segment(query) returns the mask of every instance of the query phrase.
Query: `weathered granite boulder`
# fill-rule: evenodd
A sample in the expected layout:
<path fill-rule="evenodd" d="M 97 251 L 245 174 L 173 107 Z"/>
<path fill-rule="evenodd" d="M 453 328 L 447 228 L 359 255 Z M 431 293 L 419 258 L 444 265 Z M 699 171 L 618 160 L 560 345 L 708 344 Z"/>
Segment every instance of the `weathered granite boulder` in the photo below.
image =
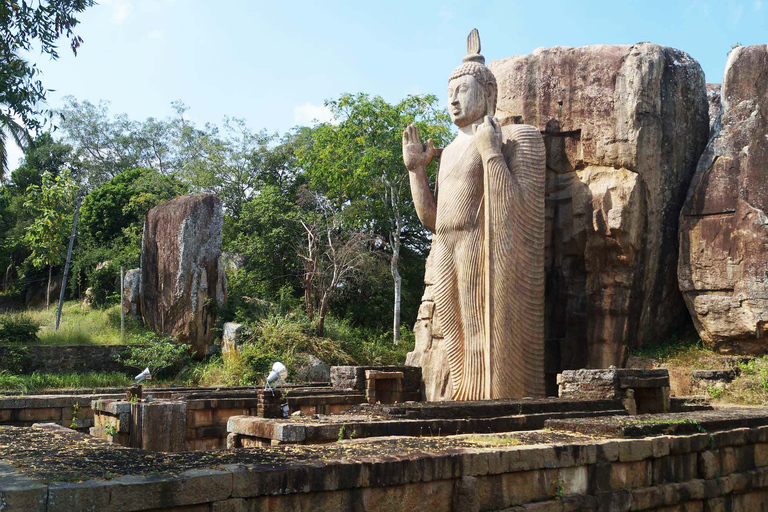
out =
<path fill-rule="evenodd" d="M 223 324 L 222 331 L 222 356 L 227 359 L 236 358 L 239 354 L 242 342 L 242 338 L 247 328 L 243 324 L 231 322 L 227 322 Z"/>
<path fill-rule="evenodd" d="M 204 357 L 209 351 L 216 335 L 214 328 L 219 306 L 223 306 L 226 299 L 226 276 L 220 265 L 223 220 L 221 199 L 212 194 L 180 196 L 155 207 L 148 214 L 144 228 L 141 262 L 141 310 L 145 324 L 157 331 L 172 335 L 182 342 L 192 344 L 198 357 Z"/>
<path fill-rule="evenodd" d="M 546 348 L 547 395 L 556 395 L 555 375 L 563 369 L 602 368 L 622 363 L 628 349 L 667 334 L 685 320 L 685 306 L 677 286 L 678 220 L 687 188 L 709 134 L 706 84 L 700 65 L 682 51 L 647 43 L 632 45 L 600 45 L 576 48 L 554 47 L 489 63 L 498 83 L 497 117 L 504 123 L 521 123 L 536 126 L 542 131 L 547 149 Z M 426 396 L 430 400 L 444 399 L 448 378 L 439 329 L 435 328 L 428 280 L 416 330 L 417 345 L 406 362 L 423 366 Z"/>
<path fill-rule="evenodd" d="M 134 319 L 141 319 L 141 269 L 131 269 L 126 272 L 123 279 L 123 301 L 122 306 L 124 314 Z"/>
<path fill-rule="evenodd" d="M 736 48 L 729 55 L 722 86 L 722 113 L 719 125 L 715 123 L 715 132 L 700 160 L 681 214 L 679 274 L 679 285 L 702 341 L 722 353 L 755 354 L 768 352 L 768 215 L 768 56 L 768 44 Z"/>
<path fill-rule="evenodd" d="M 244 255 L 237 253 L 226 252 L 222 252 L 221 256 L 222 266 L 226 272 L 234 273 L 244 268 L 246 259 Z"/>
<path fill-rule="evenodd" d="M 711 138 L 715 134 L 716 128 L 715 124 L 718 123 L 717 127 L 719 130 L 719 122 L 722 109 L 721 96 L 721 84 L 706 83 L 707 91 L 707 96 L 709 108 L 709 123 L 710 129 L 709 133 Z"/>
<path fill-rule="evenodd" d="M 330 378 L 331 366 L 313 355 L 308 355 L 306 362 L 301 365 L 297 370 L 295 377 L 296 382 L 329 382 Z"/>

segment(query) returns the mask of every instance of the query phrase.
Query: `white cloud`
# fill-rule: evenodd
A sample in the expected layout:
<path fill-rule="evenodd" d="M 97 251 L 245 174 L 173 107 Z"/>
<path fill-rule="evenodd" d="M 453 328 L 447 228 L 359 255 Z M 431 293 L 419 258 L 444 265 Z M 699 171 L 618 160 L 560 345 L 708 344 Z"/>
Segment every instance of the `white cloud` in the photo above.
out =
<path fill-rule="evenodd" d="M 763 0 L 755 0 L 754 3 L 754 9 L 755 11 L 759 11 L 762 9 L 763 5 Z"/>
<path fill-rule="evenodd" d="M 164 32 L 165 31 L 157 29 L 159 30 L 154 30 L 150 31 L 147 35 L 147 38 L 151 40 L 160 40 L 164 39 Z"/>
<path fill-rule="evenodd" d="M 108 5 L 112 7 L 112 18 L 115 23 L 120 24 L 128 17 L 132 10 L 132 6 L 129 2 L 129 0 L 102 0 L 103 5 Z"/>
<path fill-rule="evenodd" d="M 734 5 L 732 2 L 729 2 L 728 7 L 728 23 L 731 25 L 737 25 L 740 21 L 743 15 L 744 8 L 743 4 Z"/>
<path fill-rule="evenodd" d="M 702 0 L 695 0 L 690 3 L 686 9 L 686 14 L 691 16 L 696 15 L 706 18 L 710 18 L 710 12 L 709 5 Z"/>
<path fill-rule="evenodd" d="M 325 105 L 314 105 L 308 102 L 302 105 L 294 107 L 294 122 L 296 125 L 305 126 L 312 125 L 319 121 L 320 123 L 333 121 L 333 114 Z"/>
<path fill-rule="evenodd" d="M 453 13 L 450 8 L 446 5 L 441 5 L 438 11 L 438 17 L 442 19 L 447 21 L 453 18 Z"/>

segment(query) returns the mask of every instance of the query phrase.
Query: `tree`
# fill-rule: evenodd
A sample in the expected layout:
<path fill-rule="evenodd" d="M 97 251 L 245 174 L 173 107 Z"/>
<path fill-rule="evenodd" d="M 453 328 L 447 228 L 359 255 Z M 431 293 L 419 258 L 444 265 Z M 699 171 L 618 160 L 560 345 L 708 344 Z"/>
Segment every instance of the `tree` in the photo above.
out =
<path fill-rule="evenodd" d="M 7 171 L 7 133 L 23 148 L 29 138 L 24 126 L 36 130 L 41 125 L 37 115 L 43 113 L 40 107 L 46 96 L 46 90 L 38 77 L 39 71 L 35 64 L 31 64 L 20 57 L 20 53 L 30 51 L 36 44 L 42 52 L 54 59 L 58 58 L 57 41 L 62 35 L 68 39 L 70 47 L 75 55 L 83 40 L 73 31 L 78 22 L 75 16 L 94 4 L 94 0 L 5 0 L 0 6 L 0 180 Z"/>
<path fill-rule="evenodd" d="M 62 263 L 66 253 L 66 241 L 73 214 L 70 210 L 77 194 L 78 188 L 68 171 L 64 171 L 55 177 L 46 172 L 43 176 L 41 185 L 31 185 L 28 189 L 25 205 L 34 220 L 25 232 L 25 239 L 32 252 L 28 259 L 33 266 L 37 268 L 48 267 L 48 281 L 46 295 L 46 309 L 50 304 L 50 293 L 53 267 Z"/>
<path fill-rule="evenodd" d="M 244 204 L 261 186 L 272 184 L 275 178 L 280 176 L 280 171 L 289 155 L 272 150 L 278 139 L 277 134 L 271 134 L 264 130 L 253 132 L 246 126 L 245 120 L 225 117 L 222 129 L 207 123 L 204 130 L 188 129 L 184 130 L 182 143 L 185 148 L 185 156 L 182 160 L 184 176 L 199 190 L 216 193 L 222 200 L 224 206 L 230 216 L 236 218 L 240 216 Z"/>
<path fill-rule="evenodd" d="M 119 174 L 99 187 L 89 192 L 82 202 L 78 244 L 75 251 L 72 286 L 75 291 L 83 276 L 99 297 L 107 297 L 115 291 L 114 284 L 119 267 L 133 268 L 139 265 L 144 219 L 151 208 L 186 192 L 187 186 L 174 177 L 161 174 L 156 170 L 142 168 L 129 170 Z M 96 270 L 98 264 L 105 261 L 113 263 L 100 271 Z"/>
<path fill-rule="evenodd" d="M 305 208 L 305 213 L 299 220 L 305 235 L 303 243 L 297 244 L 297 254 L 305 266 L 302 276 L 306 312 L 313 323 L 319 336 L 324 336 L 324 325 L 331 299 L 351 284 L 358 275 L 365 261 L 372 238 L 363 232 L 345 229 L 343 214 L 335 210 L 331 202 L 320 194 L 304 189 L 301 194 L 300 204 Z"/>
<path fill-rule="evenodd" d="M 42 132 L 26 148 L 24 161 L 11 175 L 10 184 L 23 194 L 31 184 L 42 185 L 42 175 L 48 171 L 54 178 L 63 170 L 77 168 L 78 163 L 73 157 L 73 149 L 71 145 L 54 140 L 50 132 Z"/>
<path fill-rule="evenodd" d="M 110 116 L 108 102 L 102 101 L 95 105 L 87 100 L 81 102 L 70 96 L 65 99 L 65 106 L 58 112 L 61 117 L 61 125 L 66 139 L 74 148 L 74 155 L 81 166 L 78 180 L 92 189 L 97 187 L 124 171 L 137 168 L 146 168 L 155 170 L 163 174 L 172 174 L 176 169 L 177 163 L 176 152 L 177 137 L 172 121 L 164 121 L 148 118 L 144 123 L 132 120 L 125 114 Z"/>
<path fill-rule="evenodd" d="M 402 159 L 402 131 L 413 122 L 427 138 L 433 138 L 439 146 L 450 139 L 450 121 L 446 112 L 439 108 L 436 96 L 409 96 L 397 104 L 389 104 L 380 97 L 371 97 L 365 94 L 352 95 L 346 94 L 339 99 L 325 102 L 334 114 L 337 124 L 327 123 L 315 128 L 313 143 L 300 152 L 302 166 L 306 169 L 311 185 L 333 199 L 338 208 L 349 210 L 348 216 L 358 219 L 360 228 L 381 238 L 390 255 L 390 270 L 394 285 L 393 326 L 395 344 L 399 341 L 402 295 L 402 280 L 400 265 L 402 244 L 426 253 L 429 237 L 416 217 L 407 188 L 407 174 Z M 432 163 L 432 173 L 437 165 Z"/>

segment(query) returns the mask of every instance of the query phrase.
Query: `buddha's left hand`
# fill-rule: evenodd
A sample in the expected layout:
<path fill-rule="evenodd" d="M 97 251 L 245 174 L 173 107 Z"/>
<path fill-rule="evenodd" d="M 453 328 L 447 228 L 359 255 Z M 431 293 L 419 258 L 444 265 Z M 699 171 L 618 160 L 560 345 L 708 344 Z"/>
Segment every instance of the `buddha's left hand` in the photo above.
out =
<path fill-rule="evenodd" d="M 497 155 L 501 155 L 502 137 L 501 129 L 497 121 L 492 116 L 486 116 L 481 124 L 474 127 L 474 136 L 476 146 L 481 156 L 485 160 Z"/>

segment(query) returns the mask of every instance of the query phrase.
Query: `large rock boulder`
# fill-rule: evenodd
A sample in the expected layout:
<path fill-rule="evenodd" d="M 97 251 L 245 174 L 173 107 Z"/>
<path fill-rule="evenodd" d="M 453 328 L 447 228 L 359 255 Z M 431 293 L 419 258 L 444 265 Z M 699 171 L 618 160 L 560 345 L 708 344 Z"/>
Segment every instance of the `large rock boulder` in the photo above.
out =
<path fill-rule="evenodd" d="M 721 98 L 721 84 L 706 83 L 707 93 L 710 131 L 709 132 L 710 137 L 714 136 L 715 132 L 721 128 L 719 124 L 720 120 L 722 107 Z"/>
<path fill-rule="evenodd" d="M 223 307 L 226 297 L 226 276 L 220 265 L 223 220 L 221 200 L 213 194 L 180 196 L 155 207 L 148 214 L 144 228 L 141 262 L 141 310 L 145 324 L 155 330 L 172 335 L 182 342 L 192 344 L 197 356 L 202 357 L 208 353 L 216 336 L 214 329 L 219 305 Z"/>
<path fill-rule="evenodd" d="M 696 327 L 703 341 L 720 352 L 752 354 L 768 352 L 768 199 L 768 74 L 768 44 L 736 48 L 729 55 L 721 90 L 722 111 L 719 123 L 714 123 L 714 134 L 700 160 L 681 214 L 679 284 Z"/>
<path fill-rule="evenodd" d="M 131 269 L 126 272 L 123 279 L 123 297 L 122 308 L 124 313 L 133 319 L 141 319 L 141 269 Z"/>
<path fill-rule="evenodd" d="M 647 43 L 632 45 L 600 45 L 576 48 L 558 47 L 535 50 L 532 54 L 494 61 L 489 66 L 498 81 L 497 117 L 504 123 L 524 123 L 541 129 L 547 150 L 546 348 L 547 393 L 556 396 L 555 375 L 563 369 L 600 368 L 621 364 L 628 349 L 665 335 L 686 319 L 685 306 L 677 286 L 678 221 L 680 209 L 697 162 L 706 144 L 709 129 L 706 83 L 700 65 L 682 51 Z M 427 399 L 442 399 L 441 390 L 447 376 L 427 290 L 416 325 L 417 347 L 407 364 L 422 364 Z"/>

